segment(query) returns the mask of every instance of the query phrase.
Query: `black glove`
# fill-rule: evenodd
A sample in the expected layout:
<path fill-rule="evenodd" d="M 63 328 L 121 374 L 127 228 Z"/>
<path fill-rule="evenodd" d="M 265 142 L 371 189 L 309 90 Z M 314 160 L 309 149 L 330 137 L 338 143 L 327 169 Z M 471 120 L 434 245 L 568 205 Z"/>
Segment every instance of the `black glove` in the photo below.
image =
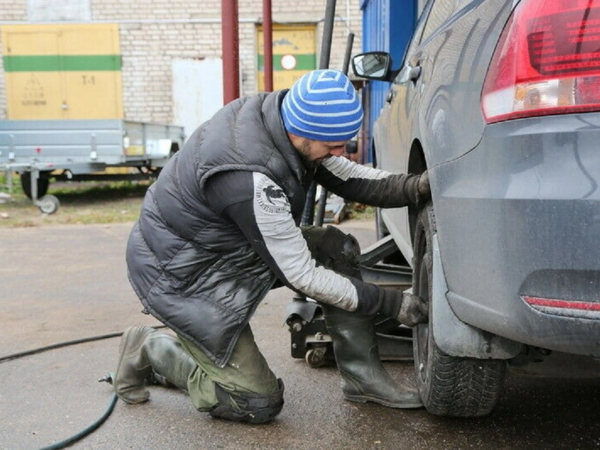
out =
<path fill-rule="evenodd" d="M 406 196 L 411 202 L 419 207 L 428 202 L 431 198 L 431 193 L 428 172 L 426 171 L 419 175 L 409 175 L 405 183 L 405 189 L 404 191 Z"/>
<path fill-rule="evenodd" d="M 428 318 L 428 305 L 424 300 L 412 293 L 412 289 L 404 291 L 389 289 L 381 289 L 380 294 L 380 312 L 386 316 L 390 317 L 409 327 L 413 327 L 417 324 L 427 322 Z"/>
<path fill-rule="evenodd" d="M 431 193 L 428 172 L 426 171 L 420 175 L 418 183 L 417 192 L 418 192 L 417 199 L 417 204 L 421 204 L 425 203 L 431 199 Z"/>

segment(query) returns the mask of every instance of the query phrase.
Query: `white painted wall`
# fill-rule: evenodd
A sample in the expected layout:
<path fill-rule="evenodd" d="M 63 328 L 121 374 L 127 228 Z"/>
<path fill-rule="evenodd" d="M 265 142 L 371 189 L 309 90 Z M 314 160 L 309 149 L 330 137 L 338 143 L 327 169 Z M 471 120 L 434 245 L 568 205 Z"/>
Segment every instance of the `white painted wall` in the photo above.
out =
<path fill-rule="evenodd" d="M 203 60 L 185 59 L 172 60 L 173 92 L 173 112 L 174 116 L 173 123 L 184 127 L 186 138 L 190 136 L 199 125 L 212 117 L 223 105 L 222 58 L 208 58 Z"/>
<path fill-rule="evenodd" d="M 36 22 L 73 21 L 88 21 L 92 19 L 90 0 L 27 0 L 27 16 L 29 21 Z"/>

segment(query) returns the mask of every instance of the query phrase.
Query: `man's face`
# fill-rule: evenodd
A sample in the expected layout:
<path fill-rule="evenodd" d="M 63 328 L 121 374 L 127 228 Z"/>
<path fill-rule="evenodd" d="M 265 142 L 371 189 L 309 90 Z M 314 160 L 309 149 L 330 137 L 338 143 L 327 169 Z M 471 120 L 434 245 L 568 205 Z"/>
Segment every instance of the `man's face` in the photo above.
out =
<path fill-rule="evenodd" d="M 290 139 L 292 143 L 301 156 L 305 163 L 308 163 L 309 166 L 318 166 L 323 161 L 333 156 L 340 156 L 344 153 L 347 141 L 332 142 L 324 141 L 316 141 L 294 135 L 289 132 Z"/>

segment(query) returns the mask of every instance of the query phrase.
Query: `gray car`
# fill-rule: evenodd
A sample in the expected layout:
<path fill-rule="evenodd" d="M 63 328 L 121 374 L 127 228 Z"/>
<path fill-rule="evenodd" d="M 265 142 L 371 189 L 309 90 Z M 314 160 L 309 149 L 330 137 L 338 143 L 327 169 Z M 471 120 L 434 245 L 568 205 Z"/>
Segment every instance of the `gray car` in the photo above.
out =
<path fill-rule="evenodd" d="M 573 360 L 590 370 L 585 374 L 600 377 L 600 170 L 600 0 L 430 0 L 425 7 L 399 69 L 394 70 L 390 55 L 382 52 L 365 53 L 352 58 L 355 75 L 393 83 L 373 131 L 374 161 L 377 167 L 393 172 L 421 173 L 427 170 L 431 180 L 432 202 L 422 209 L 408 208 L 378 211 L 381 234 L 391 234 L 406 262 L 413 267 L 413 291 L 429 301 L 429 321 L 414 330 L 414 348 L 417 383 L 427 409 L 434 414 L 469 417 L 489 414 L 499 400 L 507 365 L 535 374 L 554 361 Z"/>

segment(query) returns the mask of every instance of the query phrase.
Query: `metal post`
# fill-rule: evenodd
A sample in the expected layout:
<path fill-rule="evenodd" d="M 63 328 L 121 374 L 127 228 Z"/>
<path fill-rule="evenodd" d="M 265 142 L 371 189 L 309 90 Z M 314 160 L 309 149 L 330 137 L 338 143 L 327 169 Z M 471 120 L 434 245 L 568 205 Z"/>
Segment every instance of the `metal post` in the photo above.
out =
<path fill-rule="evenodd" d="M 343 73 L 348 74 L 349 70 L 349 66 L 351 58 L 354 38 L 355 37 L 354 33 L 350 32 L 347 37 L 346 50 L 345 56 L 342 69 Z"/>
<path fill-rule="evenodd" d="M 333 37 L 333 29 L 335 16 L 336 0 L 328 0 L 327 3 L 324 21 L 324 25 L 321 48 L 319 65 L 319 69 L 325 69 L 329 68 L 331 45 Z"/>
<path fill-rule="evenodd" d="M 12 176 L 13 178 L 13 173 L 11 168 L 9 164 L 6 169 L 6 186 L 9 194 L 13 194 L 14 187 L 13 186 L 13 181 Z"/>
<path fill-rule="evenodd" d="M 325 69 L 329 68 L 329 64 L 331 49 L 331 44 L 333 36 L 333 29 L 335 14 L 336 0 L 329 0 L 327 1 L 320 55 L 319 69 Z M 316 184 L 313 180 L 308 190 L 303 212 L 301 223 L 304 226 L 313 224 L 314 218 L 314 204 L 316 196 Z"/>
<path fill-rule="evenodd" d="M 38 180 L 40 176 L 39 173 L 39 169 L 36 168 L 38 167 L 33 166 L 30 173 L 30 183 L 31 199 L 35 205 L 38 199 Z"/>
<path fill-rule="evenodd" d="M 223 61 L 224 105 L 238 98 L 240 94 L 239 83 L 239 33 L 238 0 L 221 0 L 222 14 L 222 41 Z"/>
<path fill-rule="evenodd" d="M 263 0 L 263 60 L 264 88 L 264 92 L 273 92 L 273 53 L 272 30 L 272 13 L 271 0 Z"/>
<path fill-rule="evenodd" d="M 318 203 L 316 216 L 315 219 L 315 223 L 318 227 L 323 225 L 326 205 L 328 195 L 328 191 L 322 187 Z M 347 75 L 349 70 L 349 65 L 351 56 L 354 37 L 354 33 L 349 33 L 347 37 L 346 50 L 342 71 Z"/>

